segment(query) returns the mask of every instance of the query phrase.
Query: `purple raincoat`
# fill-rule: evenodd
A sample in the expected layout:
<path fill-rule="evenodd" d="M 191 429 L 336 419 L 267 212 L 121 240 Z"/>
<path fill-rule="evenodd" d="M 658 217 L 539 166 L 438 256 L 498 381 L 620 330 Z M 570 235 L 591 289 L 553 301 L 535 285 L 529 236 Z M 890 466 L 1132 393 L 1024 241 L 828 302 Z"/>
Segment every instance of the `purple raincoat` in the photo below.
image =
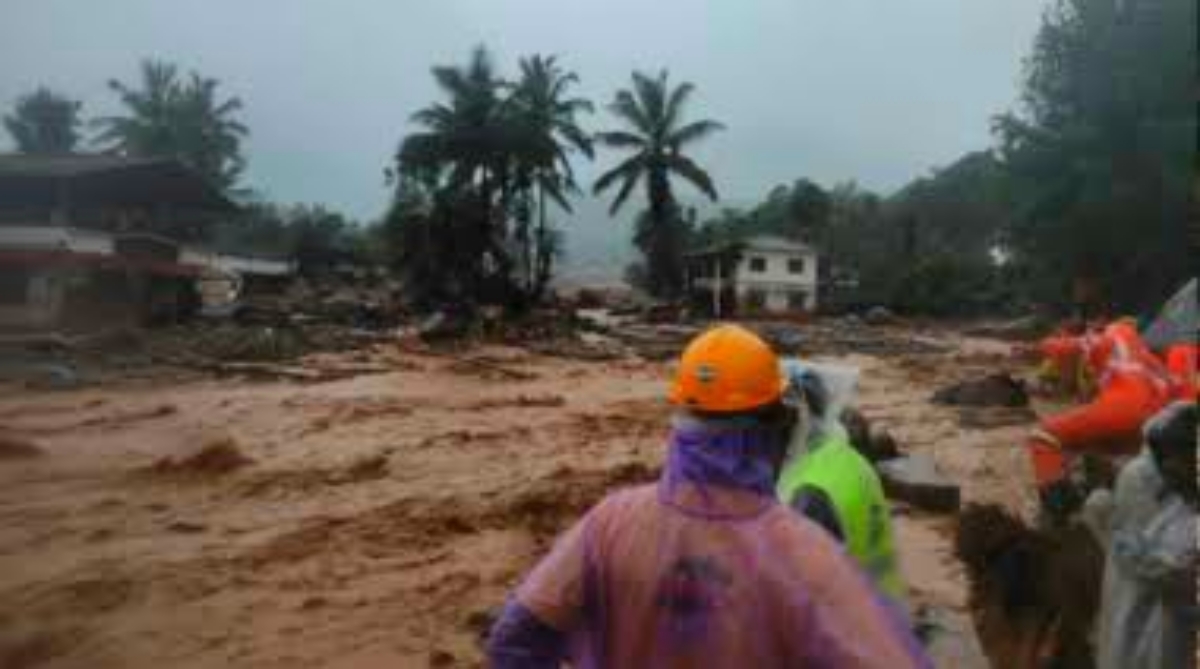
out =
<path fill-rule="evenodd" d="M 559 540 L 555 548 L 522 583 L 493 632 L 488 651 L 494 667 L 556 667 L 561 660 L 583 669 L 655 667 L 735 669 L 874 667 L 892 669 L 931 666 L 906 625 L 880 597 L 842 549 L 818 527 L 774 500 L 773 438 L 751 424 L 677 418 L 667 464 L 659 484 L 615 492 L 595 507 Z"/>

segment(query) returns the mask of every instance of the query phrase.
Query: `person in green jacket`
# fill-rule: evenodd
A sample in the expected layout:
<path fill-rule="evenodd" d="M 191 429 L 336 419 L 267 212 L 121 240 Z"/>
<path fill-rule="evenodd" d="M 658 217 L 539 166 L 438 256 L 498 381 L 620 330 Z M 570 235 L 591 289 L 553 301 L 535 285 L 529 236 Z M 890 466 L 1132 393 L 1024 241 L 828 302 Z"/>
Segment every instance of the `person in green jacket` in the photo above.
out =
<path fill-rule="evenodd" d="M 803 364 L 793 360 L 784 364 L 795 400 L 805 418 L 800 421 L 793 435 L 791 447 L 777 482 L 777 493 L 780 500 L 820 525 L 839 541 L 874 582 L 879 590 L 899 607 L 905 608 L 906 589 L 897 561 L 889 506 L 880 480 L 871 463 L 854 448 L 838 417 L 853 396 L 856 371 L 825 365 Z"/>

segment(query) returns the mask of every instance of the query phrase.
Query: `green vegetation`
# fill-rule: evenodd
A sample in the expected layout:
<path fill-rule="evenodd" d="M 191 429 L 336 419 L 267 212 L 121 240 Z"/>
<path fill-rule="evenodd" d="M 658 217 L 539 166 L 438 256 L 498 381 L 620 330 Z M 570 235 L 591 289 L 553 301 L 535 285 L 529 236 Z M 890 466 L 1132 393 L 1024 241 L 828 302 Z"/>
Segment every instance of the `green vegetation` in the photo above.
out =
<path fill-rule="evenodd" d="M 569 96 L 579 77 L 563 69 L 556 58 L 536 55 L 520 60 L 521 77 L 514 82 L 503 79 L 485 48 L 478 46 L 464 66 L 438 66 L 431 71 L 445 99 L 415 113 L 412 120 L 423 129 L 404 138 L 391 174 L 396 184 L 395 197 L 380 234 L 392 260 L 405 277 L 418 303 L 429 306 L 450 303 L 469 309 L 478 304 L 501 304 L 520 309 L 535 303 L 543 295 L 562 245 L 549 216 L 551 205 L 570 212 L 569 195 L 578 191 L 570 161 L 571 153 L 592 156 L 592 140 L 578 125 L 578 115 L 592 111 L 590 102 Z"/>
<path fill-rule="evenodd" d="M 564 246 L 555 213 L 569 214 L 580 191 L 574 161 L 594 158 L 595 144 L 622 154 L 592 185 L 593 194 L 610 194 L 613 216 L 642 188 L 646 204 L 637 212 L 633 243 L 642 254 L 628 277 L 656 298 L 681 298 L 684 251 L 763 232 L 801 239 L 823 252 L 824 284 L 854 286 L 853 295 L 835 296 L 858 305 L 881 304 L 910 313 L 949 315 L 999 312 L 1044 305 L 1066 310 L 1082 297 L 1099 296 L 1093 307 L 1135 312 L 1156 305 L 1190 271 L 1186 229 L 1192 156 L 1196 153 L 1196 6 L 1193 0 L 1114 3 L 1109 0 L 1053 0 L 1028 56 L 1020 106 L 994 118 L 995 147 L 974 151 L 884 197 L 847 182 L 827 188 L 805 178 L 772 189 L 761 203 L 744 210 L 725 209 L 700 225 L 674 192 L 681 179 L 715 202 L 718 191 L 710 174 L 688 155 L 697 143 L 724 129 L 716 120 L 689 120 L 686 111 L 696 86 L 637 72 L 606 108 L 622 127 L 591 135 L 580 123 L 594 105 L 575 94 L 581 80 L 555 56 L 531 55 L 519 60 L 515 78 L 508 79 L 481 45 L 464 64 L 432 68 L 441 99 L 412 115 L 416 130 L 402 139 L 388 174 L 394 197 L 381 223 L 367 230 L 324 208 L 251 203 L 243 220 L 216 225 L 211 242 L 222 248 L 298 257 L 306 272 L 320 272 L 346 259 L 384 261 L 402 276 L 418 307 L 504 305 L 520 311 L 543 300 Z M 244 165 L 240 98 L 219 95 L 219 81 L 148 59 L 136 84 L 109 82 L 127 113 L 97 120 L 99 145 L 131 155 L 175 156 L 227 193 L 247 196 L 236 187 Z M 18 100 L 3 122 L 22 153 L 69 153 L 79 142 L 80 103 L 41 87 Z"/>
<path fill-rule="evenodd" d="M 1196 150 L 1195 82 L 1196 6 L 1191 0 L 1127 3 L 1123 13 L 1103 0 L 1056 0 L 1045 16 L 1028 60 L 1021 109 L 995 118 L 996 149 L 971 153 L 885 198 L 847 184 L 826 192 L 804 181 L 774 189 L 763 203 L 747 211 L 728 210 L 701 225 L 692 241 L 699 245 L 767 231 L 815 243 L 834 266 L 859 278 L 854 303 L 888 305 L 902 311 L 940 315 L 990 313 L 1037 304 L 1065 310 L 1090 297 L 1092 309 L 1138 312 L 1153 308 L 1189 275 L 1189 246 L 1185 243 L 1192 155 Z"/>
<path fill-rule="evenodd" d="M 220 100 L 217 90 L 219 82 L 193 72 L 185 79 L 180 78 L 177 66 L 147 59 L 141 67 L 139 86 L 133 86 L 111 79 L 109 85 L 127 111 L 126 115 L 101 118 L 95 122 L 101 130 L 96 141 L 107 149 L 133 156 L 170 156 L 178 159 L 198 172 L 223 191 L 233 188 L 245 165 L 240 142 L 248 133 L 248 128 L 234 117 L 243 105 L 238 97 Z"/>
<path fill-rule="evenodd" d="M 684 274 L 683 255 L 691 229 L 672 191 L 671 177 L 678 177 L 690 183 L 712 200 L 717 200 L 717 192 L 711 176 L 683 152 L 686 148 L 724 128 L 721 124 L 710 119 L 684 123 L 684 108 L 696 87 L 688 82 L 670 87 L 667 71 L 663 71 L 655 78 L 635 71 L 632 76 L 633 88 L 618 91 L 608 109 L 629 129 L 598 133 L 597 138 L 605 146 L 630 152 L 631 156 L 601 176 L 593 187 L 598 195 L 620 182 L 620 187 L 609 211 L 615 215 L 641 181 L 645 184 L 648 207 L 637 219 L 634 242 L 645 258 L 643 265 L 631 269 L 630 276 L 653 296 L 675 298 L 682 293 Z"/>
<path fill-rule="evenodd" d="M 996 119 L 1002 162 L 1013 196 L 1014 223 L 1009 236 L 1016 260 L 1029 271 L 1031 294 L 1044 301 L 1068 294 L 1071 283 L 1090 283 L 1119 310 L 1145 309 L 1159 302 L 1190 270 L 1185 234 L 1191 156 L 1196 147 L 1196 76 L 1197 12 L 1195 0 L 1164 0 L 1124 3 L 1124 11 L 1100 0 L 1056 0 L 1046 15 L 1028 61 L 1022 110 Z"/>
<path fill-rule="evenodd" d="M 40 86 L 33 92 L 18 99 L 11 114 L 4 117 L 4 126 L 12 137 L 19 152 L 29 154 L 63 154 L 72 152 L 79 141 L 80 115 L 81 103 Z"/>

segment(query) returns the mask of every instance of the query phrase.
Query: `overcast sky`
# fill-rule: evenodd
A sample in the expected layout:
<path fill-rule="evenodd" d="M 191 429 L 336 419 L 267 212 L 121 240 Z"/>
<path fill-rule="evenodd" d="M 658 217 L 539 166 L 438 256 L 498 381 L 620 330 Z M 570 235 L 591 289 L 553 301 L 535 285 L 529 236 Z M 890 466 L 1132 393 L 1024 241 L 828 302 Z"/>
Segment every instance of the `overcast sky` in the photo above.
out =
<path fill-rule="evenodd" d="M 224 92 L 242 97 L 249 127 L 247 184 L 280 201 L 325 202 L 362 219 L 378 216 L 388 200 L 382 173 L 399 139 L 412 128 L 407 117 L 437 95 L 428 72 L 431 64 L 463 61 L 473 44 L 487 43 L 508 73 L 519 56 L 535 52 L 556 53 L 582 77 L 581 94 L 605 103 L 634 69 L 670 68 L 672 76 L 698 85 L 691 113 L 720 119 L 729 126 L 699 153 L 728 200 L 756 199 L 772 185 L 805 175 L 827 185 L 850 178 L 885 193 L 933 167 L 990 144 L 989 118 L 1015 102 L 1022 60 L 1034 35 L 1045 0 L 103 0 L 3 0 L 0 16 L 0 105 L 42 83 L 82 100 L 88 117 L 117 111 L 104 83 L 110 78 L 134 80 L 139 58 L 163 58 L 222 80 Z M 612 123 L 603 109 L 586 124 L 598 129 Z M 599 165 L 610 164 L 613 156 L 601 154 Z"/>

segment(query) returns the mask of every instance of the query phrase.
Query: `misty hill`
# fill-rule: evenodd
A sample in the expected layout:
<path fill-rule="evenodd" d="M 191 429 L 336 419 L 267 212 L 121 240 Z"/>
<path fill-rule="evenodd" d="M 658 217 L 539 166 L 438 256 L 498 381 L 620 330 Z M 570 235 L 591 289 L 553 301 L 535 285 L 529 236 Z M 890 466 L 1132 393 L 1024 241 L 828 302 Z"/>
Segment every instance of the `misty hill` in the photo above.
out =
<path fill-rule="evenodd" d="M 608 210 L 610 198 L 584 195 L 572 200 L 573 214 L 558 212 L 552 217 L 564 234 L 565 254 L 559 274 L 560 280 L 569 283 L 603 284 L 621 281 L 625 267 L 638 256 L 632 243 L 633 221 L 643 204 L 632 199 L 617 216 L 610 216 Z M 701 199 L 682 198 L 683 208 L 695 207 L 699 222 L 714 215 L 724 208 L 746 208 L 747 202 L 743 200 L 722 200 L 716 203 Z"/>

